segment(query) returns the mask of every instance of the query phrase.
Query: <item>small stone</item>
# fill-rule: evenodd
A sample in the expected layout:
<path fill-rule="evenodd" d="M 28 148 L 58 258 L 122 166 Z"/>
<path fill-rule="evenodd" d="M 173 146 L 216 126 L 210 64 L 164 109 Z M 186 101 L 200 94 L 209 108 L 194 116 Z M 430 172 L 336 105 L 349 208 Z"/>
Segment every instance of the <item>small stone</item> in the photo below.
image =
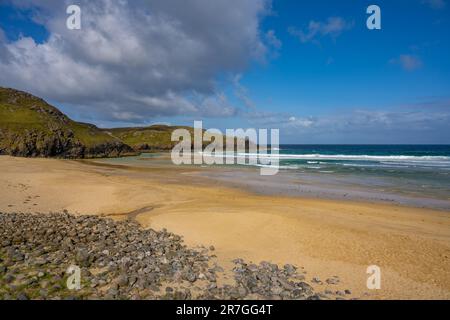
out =
<path fill-rule="evenodd" d="M 40 298 L 46 299 L 48 296 L 48 291 L 45 289 L 41 289 L 40 288 L 39 293 Z"/>
<path fill-rule="evenodd" d="M 296 271 L 297 268 L 294 266 L 290 264 L 285 264 L 284 267 L 285 272 L 289 275 L 293 275 Z"/>
<path fill-rule="evenodd" d="M 118 291 L 119 290 L 112 288 L 108 290 L 107 294 L 110 296 L 114 298 L 115 297 L 118 295 Z"/>
<path fill-rule="evenodd" d="M 19 293 L 17 296 L 17 300 L 29 300 L 29 297 L 24 293 Z"/>
<path fill-rule="evenodd" d="M 13 258 L 16 262 L 17 261 L 23 261 L 25 257 L 22 253 L 19 252 L 17 253 L 13 256 Z"/>
<path fill-rule="evenodd" d="M 186 274 L 185 275 L 185 279 L 190 282 L 195 282 L 197 278 L 195 274 L 195 273 L 190 272 Z"/>
<path fill-rule="evenodd" d="M 242 298 L 243 298 L 247 296 L 248 292 L 244 287 L 238 287 L 238 293 L 241 299 Z"/>
<path fill-rule="evenodd" d="M 330 285 L 336 285 L 340 282 L 339 279 L 335 278 L 328 278 L 330 279 L 326 279 L 326 283 Z"/>
<path fill-rule="evenodd" d="M 161 290 L 160 289 L 157 285 L 150 285 L 148 288 L 153 291 L 157 292 Z"/>
<path fill-rule="evenodd" d="M 42 258 L 43 257 L 39 257 L 34 260 L 34 264 L 37 266 L 41 266 L 46 264 L 47 263 L 46 259 Z"/>
<path fill-rule="evenodd" d="M 271 289 L 271 293 L 275 295 L 278 295 L 282 293 L 283 291 L 283 289 L 282 288 L 277 286 L 278 287 L 272 287 Z"/>
<path fill-rule="evenodd" d="M 128 283 L 130 287 L 134 285 L 138 280 L 138 277 L 133 275 L 134 276 L 129 277 L 128 282 Z"/>
<path fill-rule="evenodd" d="M 76 254 L 76 258 L 75 258 L 77 263 L 82 266 L 89 267 L 90 265 L 90 255 L 86 249 L 79 249 Z"/>
<path fill-rule="evenodd" d="M 320 284 L 322 283 L 320 279 L 321 278 L 316 277 L 315 276 L 312 280 L 313 283 Z"/>
<path fill-rule="evenodd" d="M 128 277 L 126 275 L 123 275 L 119 276 L 117 280 L 117 284 L 121 287 L 123 287 L 127 285 L 128 283 Z"/>
<path fill-rule="evenodd" d="M 10 274 L 6 274 L 3 279 L 6 283 L 12 283 L 10 282 L 14 281 L 15 277 L 14 276 Z"/>

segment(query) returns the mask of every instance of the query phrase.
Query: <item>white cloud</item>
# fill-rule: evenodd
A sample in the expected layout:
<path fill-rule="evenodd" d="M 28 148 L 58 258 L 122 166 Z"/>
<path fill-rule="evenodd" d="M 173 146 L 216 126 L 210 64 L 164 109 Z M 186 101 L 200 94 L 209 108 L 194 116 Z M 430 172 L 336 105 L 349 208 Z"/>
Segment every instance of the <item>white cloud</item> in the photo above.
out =
<path fill-rule="evenodd" d="M 390 63 L 400 65 L 404 70 L 409 71 L 414 71 L 421 68 L 423 65 L 423 63 L 419 57 L 415 55 L 405 54 L 401 54 L 398 58 L 392 59 L 391 58 Z"/>
<path fill-rule="evenodd" d="M 266 37 L 268 44 L 269 44 L 275 48 L 277 49 L 281 49 L 282 45 L 282 44 L 281 40 L 278 39 L 276 35 L 274 30 L 270 30 L 266 33 Z"/>
<path fill-rule="evenodd" d="M 310 21 L 306 30 L 300 30 L 294 27 L 289 27 L 288 30 L 289 33 L 299 39 L 302 43 L 306 43 L 312 41 L 317 43 L 319 37 L 331 36 L 334 39 L 340 35 L 343 32 L 352 28 L 354 24 L 353 22 L 348 22 L 341 17 L 330 17 L 324 22 L 319 22 L 312 20 Z"/>
<path fill-rule="evenodd" d="M 331 113 L 318 116 L 291 115 L 283 113 L 256 111 L 248 115 L 249 122 L 254 126 L 264 128 L 278 128 L 283 136 L 294 142 L 308 142 L 304 139 L 311 139 L 311 142 L 329 143 L 336 140 L 342 142 L 352 143 L 359 141 L 390 142 L 389 138 L 400 139 L 395 141 L 407 141 L 425 141 L 428 136 L 432 142 L 437 136 L 447 137 L 450 133 L 448 124 L 450 119 L 449 101 L 444 99 L 436 101 L 397 107 L 386 110 L 356 109 L 343 110 L 339 113 Z"/>
<path fill-rule="evenodd" d="M 212 116 L 232 116 L 236 111 L 219 89 L 215 80 L 220 73 L 241 73 L 252 59 L 263 60 L 271 48 L 279 45 L 273 32 L 263 33 L 260 29 L 260 19 L 270 11 L 270 2 L 266 0 L 220 0 L 208 1 L 194 0 L 187 3 L 181 0 L 125 0 L 121 1 L 103 0 L 95 1 L 81 0 L 77 2 L 82 11 L 82 30 L 68 30 L 65 26 L 66 16 L 65 7 L 73 1 L 47 0 L 13 0 L 15 4 L 34 10 L 36 21 L 44 21 L 50 36 L 42 45 L 29 38 L 22 38 L 14 42 L 7 42 L 0 32 L 0 85 L 26 90 L 50 100 L 74 106 L 91 106 L 105 120 L 147 121 L 156 116 L 187 115 Z"/>

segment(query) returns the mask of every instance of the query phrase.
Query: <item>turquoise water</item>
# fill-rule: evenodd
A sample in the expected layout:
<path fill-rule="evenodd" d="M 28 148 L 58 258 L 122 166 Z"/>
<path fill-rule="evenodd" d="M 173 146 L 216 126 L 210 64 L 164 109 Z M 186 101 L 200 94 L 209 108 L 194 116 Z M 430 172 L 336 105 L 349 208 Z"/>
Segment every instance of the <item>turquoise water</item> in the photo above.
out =
<path fill-rule="evenodd" d="M 445 145 L 282 145 L 279 150 L 280 156 L 280 166 L 282 170 L 313 175 L 324 174 L 350 179 L 380 187 L 384 186 L 389 189 L 419 194 L 425 194 L 444 199 L 450 199 L 450 145 Z"/>
<path fill-rule="evenodd" d="M 289 169 L 336 170 L 340 172 L 362 172 L 407 174 L 414 173 L 429 174 L 446 177 L 450 172 L 450 146 L 444 145 L 428 145 L 424 146 L 404 145 L 393 146 L 393 145 L 384 146 L 380 145 L 373 146 L 367 145 L 310 145 L 306 146 L 302 145 L 282 145 L 279 151 L 280 163 L 282 168 Z"/>
<path fill-rule="evenodd" d="M 208 177 L 217 178 L 239 184 L 251 186 L 259 191 L 264 192 L 270 189 L 270 193 L 295 195 L 303 193 L 314 194 L 322 193 L 326 197 L 337 197 L 353 193 L 357 198 L 366 199 L 391 199 L 396 202 L 399 196 L 414 199 L 410 201 L 405 198 L 404 203 L 419 206 L 426 206 L 446 209 L 450 207 L 450 146 L 446 145 L 338 145 L 281 145 L 278 151 L 280 160 L 279 164 L 280 172 L 275 176 L 260 177 L 259 170 L 253 170 L 254 174 L 244 173 L 232 167 L 239 168 L 243 165 L 227 165 L 225 171 L 208 173 Z M 124 164 L 132 166 L 149 167 L 161 164 L 166 165 L 171 165 L 170 159 L 156 154 L 144 154 L 136 157 L 103 160 L 109 163 Z M 239 157 L 255 158 L 255 154 L 239 154 Z M 258 162 L 257 166 L 248 164 L 245 168 L 258 167 L 264 165 Z M 440 202 L 428 202 L 437 198 Z M 236 157 L 228 153 L 227 157 Z"/>

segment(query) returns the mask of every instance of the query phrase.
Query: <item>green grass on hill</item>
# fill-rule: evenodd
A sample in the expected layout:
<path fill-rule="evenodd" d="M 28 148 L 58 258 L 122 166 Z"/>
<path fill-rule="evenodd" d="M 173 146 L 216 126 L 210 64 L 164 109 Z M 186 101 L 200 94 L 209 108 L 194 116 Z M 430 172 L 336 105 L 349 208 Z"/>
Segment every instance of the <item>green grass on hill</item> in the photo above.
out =
<path fill-rule="evenodd" d="M 171 135 L 174 129 L 186 129 L 193 134 L 193 129 L 189 127 L 158 125 L 153 125 L 153 126 L 138 128 L 124 128 L 104 129 L 108 132 L 117 137 L 125 143 L 136 149 L 142 149 L 167 150 L 172 148 L 177 142 L 171 142 Z"/>
<path fill-rule="evenodd" d="M 119 156 L 141 151 L 151 151 L 170 150 L 177 142 L 171 142 L 172 132 L 176 129 L 187 129 L 193 138 L 194 128 L 183 126 L 175 126 L 155 125 L 147 127 L 127 128 L 101 129 L 91 124 L 77 122 L 72 120 L 57 109 L 43 100 L 28 93 L 13 89 L 0 87 L 0 153 L 23 156 L 32 156 L 87 157 Z M 211 142 L 205 141 L 203 147 Z"/>
<path fill-rule="evenodd" d="M 119 140 L 93 125 L 76 122 L 70 119 L 58 110 L 41 99 L 26 93 L 6 88 L 0 88 L 0 128 L 7 131 L 11 134 L 20 134 L 26 131 L 36 131 L 46 135 L 50 135 L 59 130 L 67 132 L 72 132 L 75 138 L 88 147 L 108 142 Z"/>

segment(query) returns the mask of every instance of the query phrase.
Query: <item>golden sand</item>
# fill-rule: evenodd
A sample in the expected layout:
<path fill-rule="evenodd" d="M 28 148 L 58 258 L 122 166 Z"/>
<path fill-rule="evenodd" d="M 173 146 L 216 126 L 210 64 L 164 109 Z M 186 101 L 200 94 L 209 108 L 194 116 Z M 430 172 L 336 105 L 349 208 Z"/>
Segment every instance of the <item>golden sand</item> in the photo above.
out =
<path fill-rule="evenodd" d="M 351 289 L 352 297 L 374 299 L 450 299 L 450 212 L 370 203 L 256 195 L 244 190 L 230 188 L 208 180 L 184 174 L 186 169 L 174 168 L 136 169 L 94 165 L 90 162 L 46 159 L 26 159 L 0 156 L 0 212 L 45 212 L 66 210 L 76 214 L 96 214 L 107 215 L 120 219 L 131 213 L 144 227 L 165 228 L 183 236 L 188 245 L 214 245 L 219 263 L 227 269 L 231 267 L 231 260 L 238 257 L 255 262 L 265 260 L 280 264 L 289 263 L 306 268 L 308 283 L 314 276 L 324 280 L 335 275 L 339 276 L 342 282 L 338 285 L 314 285 L 319 290 L 331 289 L 336 290 Z M 369 265 L 378 265 L 382 272 L 381 290 L 368 290 L 366 286 L 367 275 L 366 270 Z"/>

